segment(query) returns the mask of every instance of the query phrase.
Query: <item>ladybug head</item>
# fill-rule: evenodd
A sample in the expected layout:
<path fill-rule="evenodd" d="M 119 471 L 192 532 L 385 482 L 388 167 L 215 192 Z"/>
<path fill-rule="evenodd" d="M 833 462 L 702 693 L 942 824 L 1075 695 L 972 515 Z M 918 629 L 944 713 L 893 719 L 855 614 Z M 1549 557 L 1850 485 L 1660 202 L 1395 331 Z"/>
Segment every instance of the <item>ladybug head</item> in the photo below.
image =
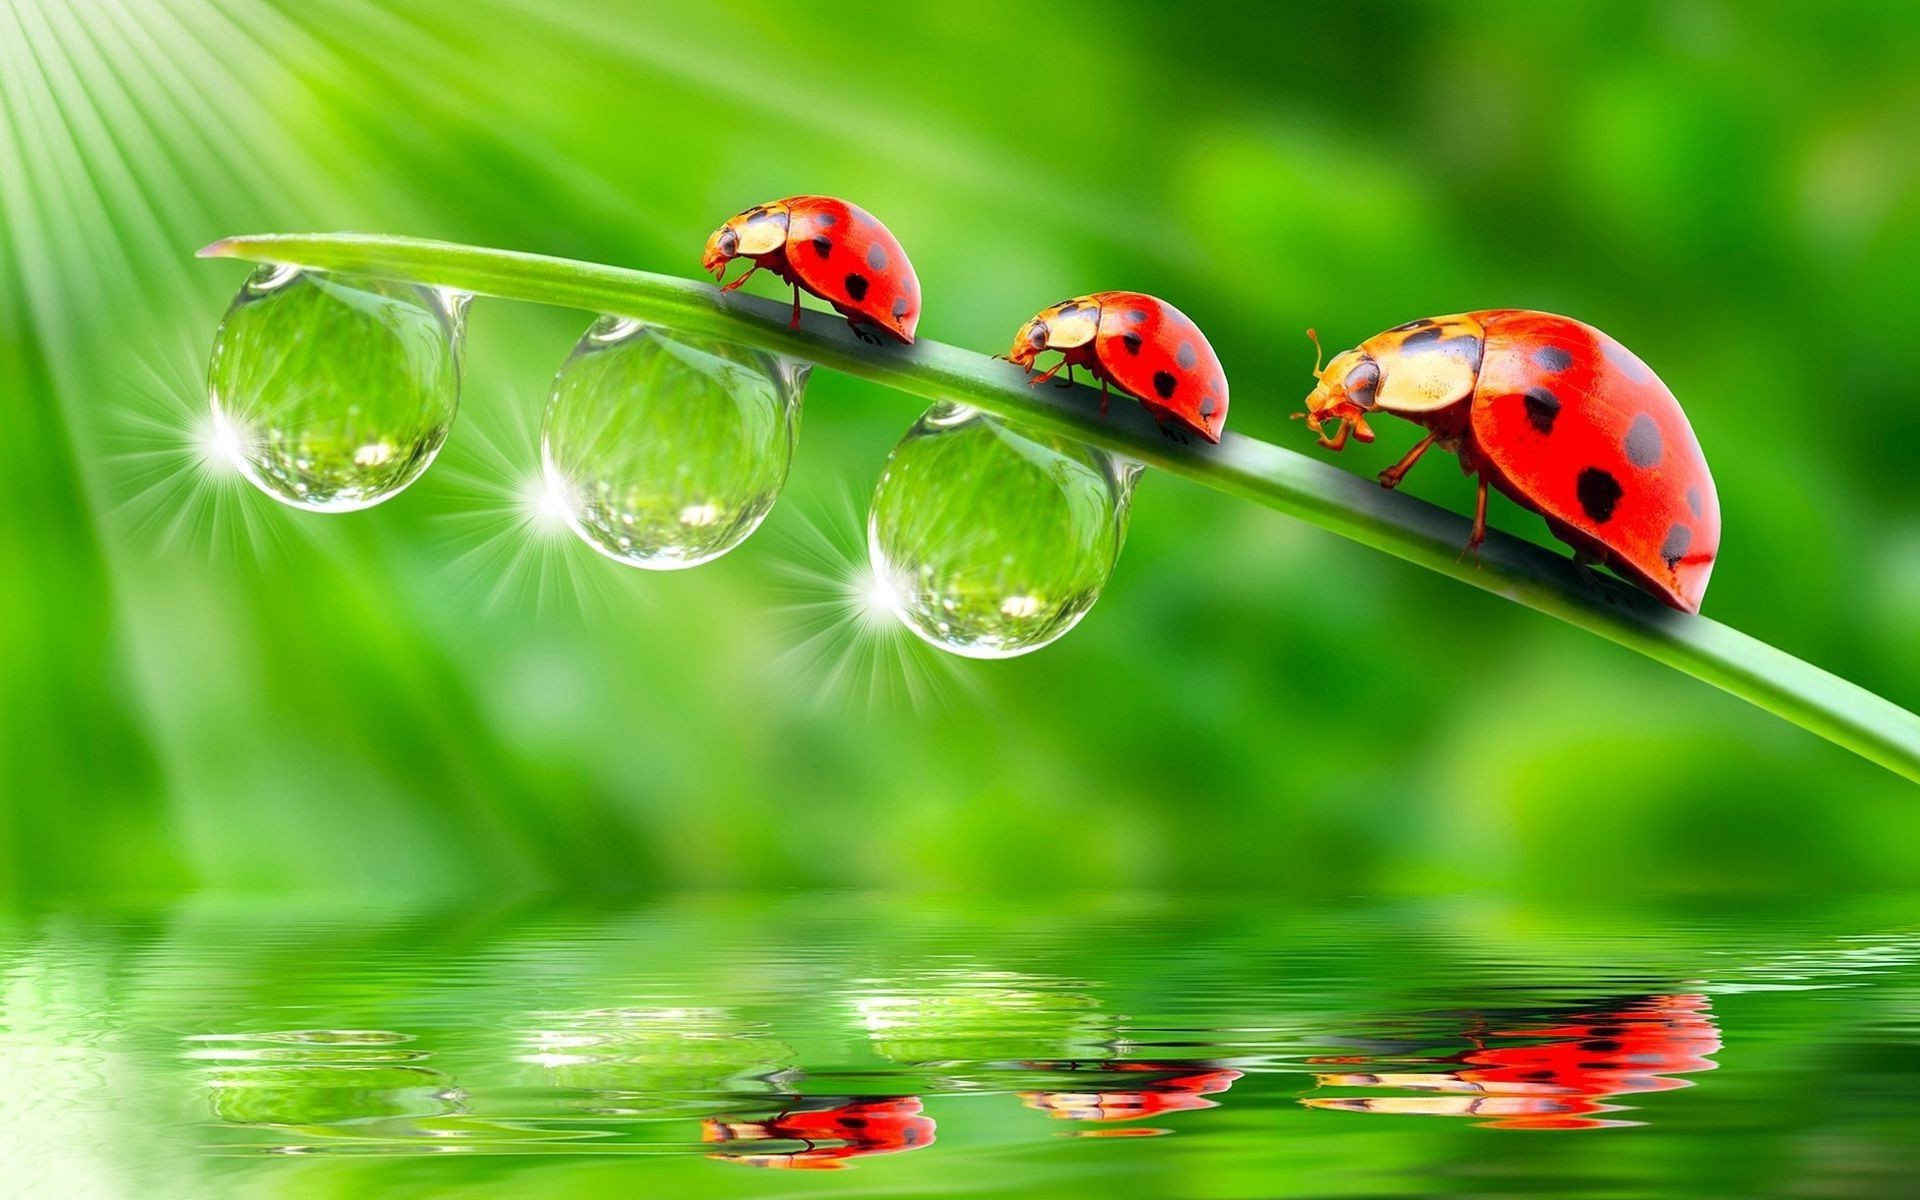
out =
<path fill-rule="evenodd" d="M 1381 378 L 1381 368 L 1372 356 L 1358 348 L 1339 353 L 1322 368 L 1317 365 L 1314 373 L 1319 382 L 1307 398 L 1305 412 L 1294 414 L 1296 418 L 1303 418 L 1315 433 L 1322 433 L 1323 424 L 1350 423 L 1354 436 L 1364 442 L 1371 442 L 1375 436 L 1364 420 L 1364 415 L 1374 409 Z"/>
<path fill-rule="evenodd" d="M 1019 328 L 1007 357 L 1015 366 L 1030 367 L 1039 353 L 1046 350 L 1067 350 L 1085 345 L 1093 341 L 1098 332 L 1100 312 L 1099 304 L 1088 297 L 1061 302 L 1043 310 Z"/>
<path fill-rule="evenodd" d="M 784 245 L 788 231 L 789 215 L 785 202 L 775 202 L 750 208 L 731 218 L 714 232 L 707 241 L 702 260 L 703 268 L 719 278 L 724 274 L 727 263 L 736 257 L 756 257 L 770 253 Z"/>

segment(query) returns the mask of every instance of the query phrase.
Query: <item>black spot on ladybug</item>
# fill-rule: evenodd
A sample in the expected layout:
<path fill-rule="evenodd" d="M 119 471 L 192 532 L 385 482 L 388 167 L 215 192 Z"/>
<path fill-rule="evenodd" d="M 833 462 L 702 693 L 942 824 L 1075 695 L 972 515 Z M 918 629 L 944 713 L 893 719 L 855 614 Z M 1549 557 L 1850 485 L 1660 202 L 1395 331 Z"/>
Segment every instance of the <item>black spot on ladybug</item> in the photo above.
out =
<path fill-rule="evenodd" d="M 886 249 L 881 244 L 875 243 L 869 247 L 866 257 L 869 267 L 877 273 L 887 271 L 889 260 Z"/>
<path fill-rule="evenodd" d="M 1408 334 L 1401 342 L 1402 350 L 1417 350 L 1436 345 L 1443 336 L 1443 331 L 1437 326 L 1428 325 Z"/>
<path fill-rule="evenodd" d="M 1191 343 L 1183 341 L 1179 346 L 1176 355 L 1176 360 L 1181 369 L 1192 370 L 1197 364 L 1197 353 Z"/>
<path fill-rule="evenodd" d="M 1702 497 L 1698 487 L 1689 487 L 1686 492 L 1686 502 L 1695 517 L 1701 517 L 1703 509 Z"/>
<path fill-rule="evenodd" d="M 1643 383 L 1652 381 L 1656 378 L 1652 370 L 1635 354 L 1610 338 L 1601 338 L 1603 353 L 1607 360 L 1631 380 Z"/>
<path fill-rule="evenodd" d="M 815 214 L 815 221 L 822 226 L 826 227 L 830 227 L 837 224 L 838 218 L 835 214 L 827 213 Z"/>
<path fill-rule="evenodd" d="M 1202 401 L 1199 410 L 1201 417 L 1211 419 L 1218 411 L 1218 400 L 1209 394 Z"/>
<path fill-rule="evenodd" d="M 1616 1036 L 1624 1031 L 1624 1027 L 1617 1025 L 1597 1025 L 1589 1028 L 1588 1033 L 1590 1037 L 1599 1038 L 1607 1038 Z"/>
<path fill-rule="evenodd" d="M 856 1116 L 848 1116 L 843 1118 L 841 1123 L 846 1127 L 852 1129 L 865 1129 L 868 1123 L 865 1118 Z"/>
<path fill-rule="evenodd" d="M 1629 460 L 1637 467 L 1648 468 L 1655 466 L 1660 462 L 1663 450 L 1663 441 L 1657 425 L 1647 413 L 1635 415 L 1624 442 L 1624 449 Z"/>
<path fill-rule="evenodd" d="M 1410 321 L 1394 327 L 1386 332 L 1404 332 L 1412 330 L 1425 328 L 1434 325 L 1433 320 L 1424 318 L 1418 320 Z"/>
<path fill-rule="evenodd" d="M 1585 513 L 1596 523 L 1603 524 L 1610 520 L 1623 493 L 1622 487 L 1612 474 L 1599 467 L 1587 467 L 1581 471 L 1576 480 L 1577 497 Z"/>
<path fill-rule="evenodd" d="M 1608 1039 L 1594 1039 L 1581 1042 L 1578 1046 L 1581 1050 L 1599 1054 L 1613 1053 L 1621 1048 L 1621 1043 L 1616 1040 Z"/>
<path fill-rule="evenodd" d="M 1143 343 L 1142 337 L 1137 332 L 1128 332 L 1122 338 L 1123 344 L 1129 353 L 1133 355 L 1138 355 L 1142 349 Z"/>
<path fill-rule="evenodd" d="M 851 213 L 856 223 L 869 227 L 879 227 L 880 223 L 872 215 L 861 209 L 849 206 Z"/>
<path fill-rule="evenodd" d="M 1528 388 L 1523 397 L 1528 420 L 1534 429 L 1544 435 L 1551 434 L 1562 407 L 1561 401 L 1552 392 L 1540 387 Z"/>
<path fill-rule="evenodd" d="M 1520 1078 L 1527 1081 L 1540 1082 L 1552 1081 L 1555 1077 L 1555 1072 L 1549 1069 L 1535 1069 L 1523 1073 Z"/>
<path fill-rule="evenodd" d="M 1677 569 L 1678 562 L 1684 557 L 1690 547 L 1691 539 L 1691 529 L 1684 525 L 1675 522 L 1670 528 L 1662 544 L 1660 554 L 1670 569 Z"/>
<path fill-rule="evenodd" d="M 1447 339 L 1440 343 L 1439 349 L 1465 359 L 1477 371 L 1480 365 L 1483 343 L 1480 337 L 1470 334 L 1463 334 Z"/>
<path fill-rule="evenodd" d="M 1145 311 L 1138 309 L 1132 309 L 1125 314 L 1125 318 L 1131 323 L 1137 324 L 1146 322 L 1148 315 Z"/>
<path fill-rule="evenodd" d="M 1556 346 L 1542 346 L 1535 350 L 1532 356 L 1534 363 L 1547 371 L 1558 372 L 1566 370 L 1572 363 L 1574 357 L 1566 350 Z"/>
<path fill-rule="evenodd" d="M 1156 392 L 1162 399 L 1171 399 L 1177 387 L 1177 379 L 1173 374 L 1163 371 L 1157 371 L 1153 378 L 1153 385 Z"/>
<path fill-rule="evenodd" d="M 894 300 L 891 310 L 893 316 L 897 319 L 902 319 L 906 316 L 910 306 L 905 297 L 901 297 Z"/>
<path fill-rule="evenodd" d="M 908 1126 L 901 1130 L 902 1144 L 911 1147 L 920 1145 L 922 1135 L 918 1126 Z"/>
<path fill-rule="evenodd" d="M 870 286 L 869 281 L 865 276 L 858 273 L 850 273 L 844 280 L 846 291 L 856 301 L 863 300 Z"/>
<path fill-rule="evenodd" d="M 811 245 L 818 256 L 823 259 L 830 257 L 832 250 L 832 241 L 825 235 L 815 236 L 811 241 Z"/>

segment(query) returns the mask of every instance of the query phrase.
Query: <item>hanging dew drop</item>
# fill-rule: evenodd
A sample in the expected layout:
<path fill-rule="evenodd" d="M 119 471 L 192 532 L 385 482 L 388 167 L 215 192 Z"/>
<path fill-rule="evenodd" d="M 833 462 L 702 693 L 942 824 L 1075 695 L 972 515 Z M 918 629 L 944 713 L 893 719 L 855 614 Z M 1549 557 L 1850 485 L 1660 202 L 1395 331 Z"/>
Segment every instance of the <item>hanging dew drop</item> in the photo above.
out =
<path fill-rule="evenodd" d="M 341 512 L 366 508 L 396 496 L 425 471 L 444 444 L 457 413 L 466 295 L 390 281 L 270 266 L 260 268 L 241 289 L 217 331 L 209 371 L 210 400 L 220 445 L 247 480 L 278 501 L 310 511 Z"/>
<path fill-rule="evenodd" d="M 542 459 L 547 481 L 574 532 L 597 552 L 624 564 L 655 570 L 683 569 L 716 559 L 744 541 L 770 512 L 787 477 L 796 441 L 801 399 L 810 366 L 734 345 L 658 330 L 629 319 L 606 317 L 590 327 L 554 380 L 542 427 Z"/>
<path fill-rule="evenodd" d="M 973 658 L 1004 658 L 1032 652 L 1064 636 L 1089 612 L 1112 573 L 1124 540 L 1133 486 L 1140 468 L 1085 445 L 1022 430 L 972 408 L 939 404 L 924 415 L 891 452 L 874 495 L 869 520 L 869 548 L 874 575 L 894 611 L 912 632 L 938 648 Z"/>

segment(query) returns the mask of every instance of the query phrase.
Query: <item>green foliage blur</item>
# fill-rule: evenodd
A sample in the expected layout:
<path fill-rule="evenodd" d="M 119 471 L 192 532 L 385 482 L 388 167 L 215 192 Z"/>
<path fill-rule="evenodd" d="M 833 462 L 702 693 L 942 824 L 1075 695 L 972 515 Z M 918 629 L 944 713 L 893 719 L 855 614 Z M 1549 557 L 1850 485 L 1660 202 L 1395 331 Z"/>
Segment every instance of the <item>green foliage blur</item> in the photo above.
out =
<path fill-rule="evenodd" d="M 211 335 L 244 272 L 191 251 L 229 233 L 347 229 L 426 235 L 695 275 L 705 235 L 738 208 L 786 193 L 836 193 L 872 209 L 909 247 L 927 295 L 922 336 L 996 352 L 1032 311 L 1077 291 L 1133 287 L 1170 298 L 1204 326 L 1234 381 L 1233 427 L 1304 450 L 1311 325 L 1334 347 L 1416 316 L 1511 304 L 1573 313 L 1616 335 L 1658 369 L 1684 403 L 1716 473 L 1727 529 L 1706 612 L 1911 706 L 1920 702 L 1920 513 L 1911 484 L 1920 428 L 1914 280 L 1920 277 L 1920 9 L 1879 3 L 1160 5 L 623 5 L 551 0 L 86 5 L 0 0 L 0 890 L 469 889 L 865 885 L 1022 891 L 1112 886 L 1772 892 L 1910 883 L 1920 871 L 1920 812 L 1907 785 L 1796 728 L 1585 634 L 1253 506 L 1153 473 L 1141 479 L 1121 564 L 1094 612 L 1058 645 L 1012 663 L 967 663 L 865 633 L 840 577 L 862 556 L 864 511 L 880 463 L 920 408 L 886 389 L 815 371 L 792 479 L 765 527 L 726 559 L 678 575 L 633 572 L 529 525 L 520 506 L 549 380 L 593 315 L 483 301 L 472 306 L 462 410 L 440 461 L 398 500 L 353 516 L 296 513 L 203 468 L 195 449 Z M 1469 487 L 1440 460 L 1413 473 L 1410 491 L 1463 511 Z M 1370 476 L 1413 441 L 1397 424 L 1341 462 Z M 1496 500 L 1495 524 L 1546 541 L 1539 519 Z"/>

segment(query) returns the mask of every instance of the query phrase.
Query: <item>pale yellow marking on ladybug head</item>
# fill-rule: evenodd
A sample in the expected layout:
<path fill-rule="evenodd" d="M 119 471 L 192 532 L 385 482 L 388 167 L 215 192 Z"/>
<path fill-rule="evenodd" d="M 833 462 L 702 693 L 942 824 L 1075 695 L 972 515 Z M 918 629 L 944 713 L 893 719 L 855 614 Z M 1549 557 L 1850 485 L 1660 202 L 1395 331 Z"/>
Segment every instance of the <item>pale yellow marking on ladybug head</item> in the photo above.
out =
<path fill-rule="evenodd" d="M 1036 355 L 1045 350 L 1067 350 L 1091 344 L 1099 331 L 1100 305 L 1090 297 L 1080 297 L 1048 307 L 1022 326 L 1016 335 L 1008 357 L 1016 365 L 1026 367 L 1032 364 Z"/>
<path fill-rule="evenodd" d="M 1378 365 L 1379 377 L 1374 406 L 1404 416 L 1437 412 L 1469 399 L 1477 384 L 1484 342 L 1484 328 L 1467 315 L 1449 315 L 1390 330 L 1369 339 L 1360 346 Z"/>
<path fill-rule="evenodd" d="M 789 210 L 786 201 L 775 201 L 750 208 L 731 218 L 709 237 L 703 257 L 703 267 L 717 276 L 723 273 L 727 262 L 737 257 L 757 258 L 781 248 L 786 242 L 789 223 Z"/>

